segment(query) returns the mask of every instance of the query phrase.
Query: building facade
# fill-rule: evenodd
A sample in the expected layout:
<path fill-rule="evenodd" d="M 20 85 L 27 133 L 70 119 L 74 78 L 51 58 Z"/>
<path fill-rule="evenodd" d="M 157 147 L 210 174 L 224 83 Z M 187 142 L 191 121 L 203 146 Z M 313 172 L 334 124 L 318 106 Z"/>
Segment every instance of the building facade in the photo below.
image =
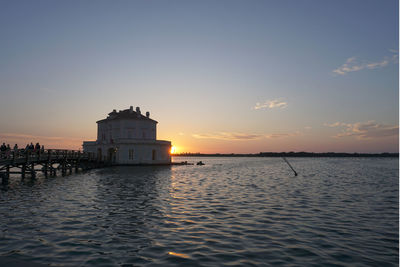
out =
<path fill-rule="evenodd" d="M 150 113 L 146 111 L 146 115 L 142 115 L 139 107 L 134 111 L 132 105 L 129 109 L 117 111 L 113 110 L 106 119 L 97 121 L 98 129 L 96 141 L 83 141 L 83 152 L 93 152 L 99 160 L 108 161 L 114 164 L 119 165 L 152 164 L 167 164 L 171 162 L 170 150 L 171 148 L 171 141 L 156 140 L 156 131 L 157 121 L 150 118 Z"/>

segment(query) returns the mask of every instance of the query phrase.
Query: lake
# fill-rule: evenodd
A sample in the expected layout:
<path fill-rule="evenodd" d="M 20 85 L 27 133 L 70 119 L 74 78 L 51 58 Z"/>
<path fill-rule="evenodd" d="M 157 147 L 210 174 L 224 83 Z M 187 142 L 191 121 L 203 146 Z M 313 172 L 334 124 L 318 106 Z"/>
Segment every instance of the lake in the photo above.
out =
<path fill-rule="evenodd" d="M 0 256 L 26 261 L 57 266 L 168 266 L 175 265 L 198 266 L 380 266 L 399 266 L 399 158 L 287 158 L 299 175 L 295 176 L 282 158 L 190 158 L 178 157 L 173 161 L 204 162 L 205 166 L 135 167 L 116 167 L 93 170 L 70 175 L 36 179 L 12 177 L 8 186 L 3 186 L 0 192 Z"/>

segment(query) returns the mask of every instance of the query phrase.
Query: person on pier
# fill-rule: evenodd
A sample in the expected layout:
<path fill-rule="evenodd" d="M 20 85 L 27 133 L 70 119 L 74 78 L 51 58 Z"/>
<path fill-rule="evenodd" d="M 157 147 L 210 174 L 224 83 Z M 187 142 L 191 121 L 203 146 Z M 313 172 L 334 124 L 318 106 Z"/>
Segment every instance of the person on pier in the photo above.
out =
<path fill-rule="evenodd" d="M 6 150 L 6 146 L 4 142 L 0 147 L 0 158 L 3 158 Z"/>
<path fill-rule="evenodd" d="M 9 157 L 11 152 L 11 148 L 9 144 L 7 144 L 6 151 L 6 158 L 8 158 Z"/>
<path fill-rule="evenodd" d="M 16 143 L 13 148 L 14 153 L 14 157 L 17 157 L 18 155 L 18 146 Z"/>

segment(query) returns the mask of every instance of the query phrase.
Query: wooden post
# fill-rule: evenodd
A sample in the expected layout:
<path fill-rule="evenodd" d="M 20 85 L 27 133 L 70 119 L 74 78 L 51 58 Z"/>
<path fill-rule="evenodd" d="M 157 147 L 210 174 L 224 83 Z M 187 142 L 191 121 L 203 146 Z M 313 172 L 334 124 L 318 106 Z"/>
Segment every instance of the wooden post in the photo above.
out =
<path fill-rule="evenodd" d="M 23 179 L 25 178 L 26 168 L 26 167 L 29 162 L 29 151 L 25 151 L 25 161 L 22 165 L 21 172 L 21 178 Z"/>
<path fill-rule="evenodd" d="M 26 168 L 26 164 L 24 163 L 23 162 L 21 169 L 21 178 L 24 179 L 25 177 Z"/>
<path fill-rule="evenodd" d="M 61 165 L 61 169 L 63 177 L 64 176 L 66 171 L 65 160 L 65 156 L 66 158 L 65 153 L 66 155 L 65 151 L 66 150 L 62 151 L 63 155 L 62 153 L 62 162 L 60 163 Z"/>
<path fill-rule="evenodd" d="M 46 172 L 45 174 L 47 178 L 47 170 L 48 168 L 51 176 L 52 174 L 52 170 L 51 166 L 52 168 L 51 159 L 51 150 L 47 150 L 47 157 L 46 168 Z"/>
<path fill-rule="evenodd" d="M 51 163 L 50 167 L 51 165 L 52 175 L 55 176 L 57 175 L 56 170 L 57 172 L 57 169 L 53 167 L 53 163 Z"/>
<path fill-rule="evenodd" d="M 35 165 L 32 161 L 31 166 L 31 178 L 36 178 L 36 173 L 34 168 L 35 166 Z"/>
<path fill-rule="evenodd" d="M 44 170 L 43 171 L 46 178 L 48 175 L 48 162 L 45 162 L 44 165 Z"/>
<path fill-rule="evenodd" d="M 77 156 L 77 158 L 75 162 L 75 172 L 78 172 L 79 168 L 80 156 L 80 151 L 78 151 Z"/>
<path fill-rule="evenodd" d="M 10 166 L 9 163 L 6 167 L 6 172 L 5 177 L 8 181 L 10 174 Z"/>

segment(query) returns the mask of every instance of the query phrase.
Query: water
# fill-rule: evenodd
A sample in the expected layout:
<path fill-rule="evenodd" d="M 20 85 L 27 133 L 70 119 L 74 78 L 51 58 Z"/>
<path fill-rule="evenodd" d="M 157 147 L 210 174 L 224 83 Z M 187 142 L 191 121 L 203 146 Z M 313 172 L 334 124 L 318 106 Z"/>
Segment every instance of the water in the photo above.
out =
<path fill-rule="evenodd" d="M 95 170 L 63 177 L 27 179 L 12 178 L 7 188 L 0 191 L 0 255 L 28 261 L 59 266 L 158 266 L 175 265 L 198 266 L 268 266 L 272 265 L 293 266 L 397 266 L 399 261 L 398 255 L 399 229 L 398 190 L 399 186 L 398 159 L 389 158 L 288 158 L 299 174 L 296 178 L 285 162 L 280 158 L 175 158 L 176 161 L 205 162 L 205 166 L 139 167 L 119 167 Z"/>

